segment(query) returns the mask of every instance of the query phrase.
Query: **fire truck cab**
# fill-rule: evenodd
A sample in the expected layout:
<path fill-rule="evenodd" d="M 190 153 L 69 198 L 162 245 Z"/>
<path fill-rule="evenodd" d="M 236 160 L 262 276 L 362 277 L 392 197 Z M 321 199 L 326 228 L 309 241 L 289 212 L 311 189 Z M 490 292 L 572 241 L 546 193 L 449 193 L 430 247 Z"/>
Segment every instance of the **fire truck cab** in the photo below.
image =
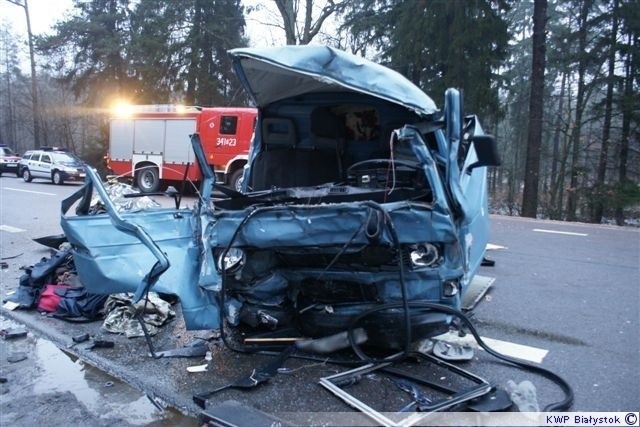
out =
<path fill-rule="evenodd" d="M 253 108 L 217 107 L 205 108 L 168 105 L 140 105 L 130 106 L 113 116 L 110 121 L 109 146 L 107 157 L 108 166 L 117 176 L 131 176 L 141 192 L 150 193 L 158 191 L 170 181 L 179 181 L 185 178 L 192 181 L 200 181 L 201 173 L 195 160 L 190 143 L 190 135 L 196 132 L 200 134 L 209 166 L 215 172 L 217 181 L 239 190 L 242 183 L 243 169 L 247 161 L 249 145 L 252 138 L 257 111 Z"/>

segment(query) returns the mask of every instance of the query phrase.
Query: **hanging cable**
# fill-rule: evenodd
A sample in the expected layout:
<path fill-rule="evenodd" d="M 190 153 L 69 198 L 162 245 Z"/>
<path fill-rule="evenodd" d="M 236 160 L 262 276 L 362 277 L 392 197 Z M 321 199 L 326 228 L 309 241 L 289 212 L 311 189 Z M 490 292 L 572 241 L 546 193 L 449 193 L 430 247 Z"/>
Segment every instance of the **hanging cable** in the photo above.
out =
<path fill-rule="evenodd" d="M 409 302 L 409 308 L 428 309 L 434 311 L 449 314 L 458 318 L 467 327 L 479 346 L 483 348 L 489 354 L 497 358 L 526 370 L 532 371 L 542 375 L 556 384 L 561 388 L 565 395 L 563 400 L 548 405 L 544 408 L 544 412 L 561 411 L 568 409 L 573 402 L 574 396 L 571 386 L 559 375 L 547 369 L 516 358 L 504 355 L 490 348 L 482 339 L 468 317 L 458 310 L 448 306 L 440 304 L 422 301 Z M 379 311 L 387 310 L 396 308 L 405 307 L 403 303 L 390 303 L 373 308 L 362 313 L 358 316 L 349 324 L 348 331 L 349 340 L 354 351 L 362 360 L 368 363 L 381 363 L 389 359 L 377 359 L 367 356 L 356 342 L 353 336 L 353 332 L 358 322 L 365 317 Z"/>
<path fill-rule="evenodd" d="M 405 276 L 403 257 L 398 236 L 390 216 L 378 203 L 366 201 L 361 204 L 377 211 L 381 212 L 384 223 L 398 252 L 398 260 L 399 278 L 402 302 L 384 304 L 364 311 L 350 321 L 347 329 L 349 342 L 355 354 L 365 363 L 377 363 L 395 361 L 406 357 L 412 353 L 410 347 L 412 339 L 411 334 L 411 308 L 424 309 L 451 315 L 461 320 L 463 324 L 467 327 L 479 346 L 492 356 L 523 369 L 537 373 L 552 381 L 560 387 L 565 395 L 564 399 L 546 406 L 543 411 L 563 411 L 571 406 L 574 396 L 571 386 L 559 375 L 545 368 L 500 353 L 490 348 L 482 339 L 468 317 L 458 310 L 448 306 L 436 303 L 421 301 L 409 302 Z M 372 358 L 365 354 L 355 340 L 354 331 L 358 323 L 364 318 L 376 312 L 398 308 L 402 308 L 404 317 L 404 349 L 397 357 L 393 358 L 378 359 Z M 233 351 L 244 353 L 256 353 L 272 355 L 280 355 L 265 347 L 249 346 L 240 349 L 229 344 L 224 329 L 224 310 L 226 287 L 225 266 L 222 262 L 221 269 L 222 280 L 220 298 L 220 325 L 221 337 L 225 345 Z M 263 207 L 254 209 L 238 225 L 221 256 L 225 257 L 240 232 L 249 220 L 258 214 L 272 208 Z M 329 359 L 329 363 L 352 365 L 359 364 L 353 361 Z M 327 359 L 301 355 L 291 355 L 291 357 L 309 360 L 322 360 L 327 361 Z M 345 250 L 346 244 L 329 265 L 332 265 Z M 362 226 L 352 236 L 350 241 L 354 240 Z M 273 350 L 282 349 L 278 347 Z"/>

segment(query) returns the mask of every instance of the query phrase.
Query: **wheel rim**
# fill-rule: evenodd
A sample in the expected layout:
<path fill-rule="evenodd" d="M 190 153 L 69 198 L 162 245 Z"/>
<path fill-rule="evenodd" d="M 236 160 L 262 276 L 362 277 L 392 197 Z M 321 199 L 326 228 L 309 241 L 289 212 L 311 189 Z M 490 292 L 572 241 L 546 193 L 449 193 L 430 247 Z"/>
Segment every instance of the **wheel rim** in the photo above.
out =
<path fill-rule="evenodd" d="M 54 173 L 53 179 L 55 184 L 59 184 L 60 182 L 60 174 L 58 173 Z"/>
<path fill-rule="evenodd" d="M 22 175 L 24 180 L 28 180 L 29 178 L 29 174 L 28 170 L 24 170 Z"/>
<path fill-rule="evenodd" d="M 235 182 L 234 189 L 234 190 L 240 192 L 242 188 L 243 178 L 242 174 Z"/>
<path fill-rule="evenodd" d="M 140 183 L 143 188 L 148 190 L 152 188 L 153 187 L 155 182 L 154 175 L 151 171 L 143 171 L 141 177 Z"/>

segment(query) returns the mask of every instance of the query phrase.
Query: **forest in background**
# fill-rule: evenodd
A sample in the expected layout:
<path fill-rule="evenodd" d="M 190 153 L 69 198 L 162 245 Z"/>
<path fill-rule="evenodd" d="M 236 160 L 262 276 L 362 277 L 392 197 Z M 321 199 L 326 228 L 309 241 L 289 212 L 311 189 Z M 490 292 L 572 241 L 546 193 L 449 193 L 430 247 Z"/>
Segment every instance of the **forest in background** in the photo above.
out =
<path fill-rule="evenodd" d="M 273 11 L 265 23 L 282 34 L 282 43 L 295 44 L 319 43 L 334 46 L 366 57 L 402 73 L 441 105 L 446 87 L 459 87 L 464 95 L 466 112 L 479 115 L 486 132 L 496 135 L 503 165 L 490 171 L 490 189 L 493 212 L 563 220 L 637 224 L 640 211 L 640 3 L 636 0 L 430 0 L 274 0 L 265 2 Z M 249 105 L 232 71 L 226 50 L 252 44 L 247 33 L 262 5 L 235 0 L 74 0 L 74 9 L 46 35 L 33 34 L 34 75 L 18 60 L 29 45 L 7 22 L 0 24 L 0 142 L 20 152 L 40 146 L 64 146 L 97 167 L 106 153 L 108 113 L 112 102 L 123 99 L 136 104 L 178 104 L 208 106 Z M 2 0 L 24 7 L 25 0 Z"/>

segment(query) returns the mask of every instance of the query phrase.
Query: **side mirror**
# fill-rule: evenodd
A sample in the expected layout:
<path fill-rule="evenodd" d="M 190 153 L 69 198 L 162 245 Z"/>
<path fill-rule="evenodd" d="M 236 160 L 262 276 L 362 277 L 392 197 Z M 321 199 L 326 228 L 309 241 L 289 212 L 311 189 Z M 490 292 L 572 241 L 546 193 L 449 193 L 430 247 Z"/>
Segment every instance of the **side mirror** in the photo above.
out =
<path fill-rule="evenodd" d="M 469 166 L 467 170 L 470 172 L 474 168 L 486 166 L 500 166 L 501 163 L 497 148 L 495 137 L 491 135 L 477 135 L 472 138 L 472 141 L 478 160 Z"/>

